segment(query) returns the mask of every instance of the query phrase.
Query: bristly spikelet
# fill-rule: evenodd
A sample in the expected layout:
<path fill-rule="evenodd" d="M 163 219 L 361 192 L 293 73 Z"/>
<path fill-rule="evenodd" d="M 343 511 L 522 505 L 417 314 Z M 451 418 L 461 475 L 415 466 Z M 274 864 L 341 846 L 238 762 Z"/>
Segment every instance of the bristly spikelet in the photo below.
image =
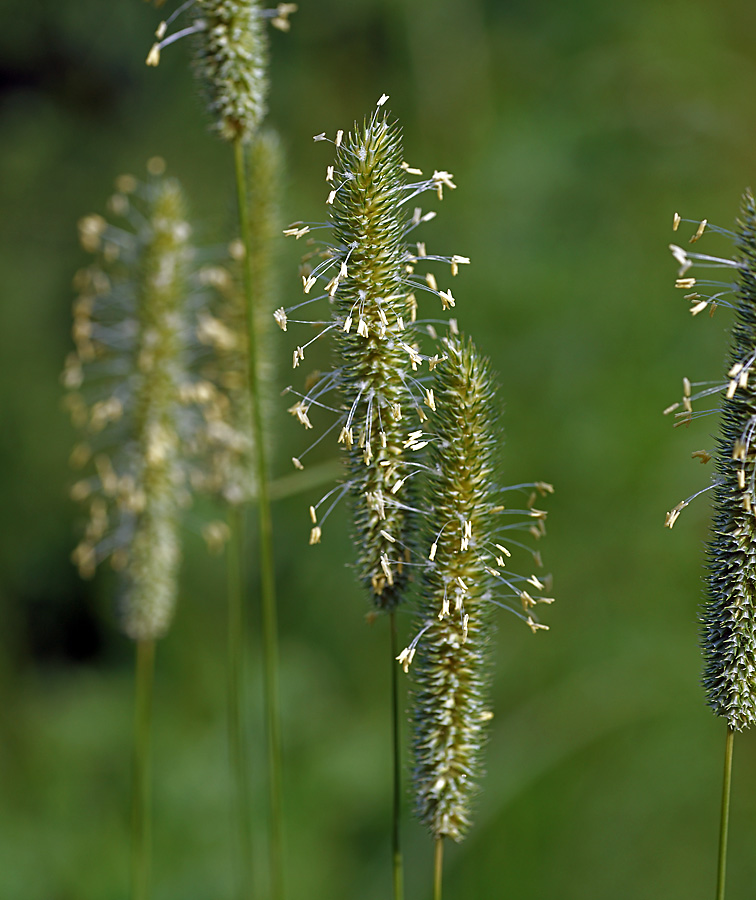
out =
<path fill-rule="evenodd" d="M 206 95 L 213 129 L 226 141 L 239 139 L 246 142 L 254 136 L 266 113 L 268 86 L 267 72 L 268 58 L 268 41 L 259 3 L 254 0 L 195 0 L 197 21 L 202 27 L 197 29 L 195 68 Z"/>
<path fill-rule="evenodd" d="M 378 112 L 363 127 L 350 134 L 337 150 L 333 179 L 339 187 L 333 200 L 331 219 L 339 251 L 338 287 L 333 294 L 332 314 L 338 327 L 334 332 L 342 395 L 349 413 L 340 437 L 346 446 L 346 463 L 353 501 L 355 541 L 360 553 L 357 571 L 381 608 L 391 608 L 398 602 L 406 579 L 405 555 L 411 551 L 403 482 L 407 475 L 406 425 L 401 416 L 409 407 L 408 381 L 410 364 L 405 346 L 409 337 L 404 323 L 409 321 L 408 289 L 403 278 L 407 252 L 404 237 L 408 218 L 399 203 L 404 180 L 399 129 Z"/>
<path fill-rule="evenodd" d="M 97 263 L 77 274 L 75 284 L 80 294 L 74 305 L 74 338 L 77 350 L 68 357 L 63 377 L 73 421 L 84 433 L 84 440 L 73 450 L 72 463 L 79 468 L 93 462 L 93 473 L 75 484 L 71 495 L 89 506 L 89 520 L 84 537 L 73 554 L 82 576 L 91 577 L 97 564 L 107 557 L 124 578 L 122 614 L 125 633 L 137 640 L 159 638 L 168 629 L 175 607 L 180 548 L 177 532 L 180 508 L 187 495 L 181 431 L 195 431 L 201 412 L 197 406 L 198 394 L 207 399 L 213 395 L 212 385 L 190 384 L 185 369 L 185 343 L 188 330 L 185 315 L 188 272 L 193 255 L 183 193 L 176 180 L 156 174 L 146 185 L 127 175 L 120 178 L 110 209 L 127 220 L 127 228 L 114 227 L 99 216 L 90 216 L 79 222 L 83 248 L 98 255 Z M 149 163 L 152 173 L 162 173 L 162 160 Z"/>
<path fill-rule="evenodd" d="M 400 131 L 381 108 L 388 98 L 384 94 L 372 116 L 347 136 L 337 132 L 335 163 L 327 168 L 332 243 L 306 257 L 322 259 L 313 267 L 308 261 L 302 272 L 305 295 L 322 282 L 322 292 L 295 306 L 275 311 L 276 322 L 286 332 L 291 311 L 326 297 L 330 304 L 330 319 L 317 336 L 294 351 L 294 368 L 304 360 L 305 348 L 327 332 L 334 336 L 336 367 L 329 373 L 317 376 L 289 411 L 310 429 L 309 408 L 324 407 L 338 413 L 339 443 L 344 444 L 347 478 L 342 490 L 332 492 L 310 509 L 313 525 L 311 543 L 320 542 L 321 526 L 340 497 L 349 492 L 354 513 L 354 538 L 358 551 L 357 571 L 379 610 L 392 609 L 402 599 L 413 542 L 412 478 L 422 467 L 417 454 L 426 446 L 421 425 L 428 418 L 422 407 L 434 408 L 433 392 L 425 387 L 426 376 L 416 374 L 425 361 L 431 370 L 438 360 L 419 353 L 415 292 L 422 290 L 439 298 L 444 309 L 454 306 L 452 292 L 439 290 L 434 275 L 416 276 L 415 265 L 433 260 L 450 263 L 453 276 L 469 258 L 427 255 L 424 244 L 409 245 L 407 236 L 417 225 L 436 215 L 406 208 L 408 201 L 424 191 L 434 191 L 441 200 L 444 187 L 455 188 L 450 173 L 436 170 L 431 177 L 413 184 L 406 175 L 423 175 L 402 161 Z M 310 231 L 310 226 L 297 223 L 284 232 L 298 239 Z M 339 394 L 338 409 L 327 406 L 323 399 L 334 388 Z M 334 493 L 340 494 L 319 520 L 317 508 Z M 327 140 L 323 133 L 314 140 Z"/>
<path fill-rule="evenodd" d="M 738 292 L 729 360 L 727 389 L 722 403 L 721 428 L 716 455 L 717 482 L 714 488 L 714 509 L 713 532 L 708 551 L 709 566 L 708 597 L 702 615 L 702 641 L 705 663 L 703 679 L 708 702 L 715 713 L 726 718 L 731 729 L 741 730 L 756 722 L 756 446 L 753 439 L 756 431 L 756 384 L 748 377 L 756 358 L 756 207 L 749 191 L 744 195 L 736 242 Z"/>
<path fill-rule="evenodd" d="M 426 531 L 431 548 L 420 587 L 417 637 L 398 659 L 408 668 L 417 649 L 413 718 L 414 782 L 418 816 L 436 838 L 462 839 L 470 823 L 471 802 L 481 770 L 481 758 L 491 713 L 488 707 L 489 680 L 488 645 L 491 630 L 497 585 L 504 584 L 512 596 L 521 602 L 527 622 L 534 632 L 543 628 L 529 612 L 536 602 L 551 602 L 550 598 L 535 598 L 524 589 L 523 578 L 503 572 L 509 550 L 500 542 L 498 518 L 504 511 L 495 475 L 500 440 L 490 369 L 471 343 L 452 338 L 445 340 L 445 359 L 438 364 L 435 392 L 434 438 L 430 444 Z M 541 522 L 543 514 L 535 509 L 521 511 Z M 526 581 L 537 589 L 545 587 L 534 575 Z M 549 492 L 551 486 L 540 483 L 526 486 Z"/>

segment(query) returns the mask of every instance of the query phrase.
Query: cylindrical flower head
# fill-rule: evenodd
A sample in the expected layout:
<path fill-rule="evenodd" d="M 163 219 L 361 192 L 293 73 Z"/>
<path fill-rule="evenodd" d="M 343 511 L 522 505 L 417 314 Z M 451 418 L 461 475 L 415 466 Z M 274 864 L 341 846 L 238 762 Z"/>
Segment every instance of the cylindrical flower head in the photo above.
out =
<path fill-rule="evenodd" d="M 74 451 L 74 464 L 83 465 L 93 456 L 95 475 L 76 484 L 71 494 L 89 504 L 90 517 L 85 536 L 73 556 L 83 576 L 91 575 L 97 562 L 109 556 L 115 568 L 122 571 L 126 585 L 122 605 L 123 628 L 134 640 L 159 638 L 169 626 L 175 608 L 180 550 L 177 521 L 185 480 L 180 451 L 179 420 L 185 376 L 184 350 L 187 328 L 182 314 L 187 292 L 187 268 L 192 252 L 182 190 L 174 179 L 157 177 L 143 186 L 126 175 L 112 205 L 135 224 L 134 232 L 110 226 L 100 216 L 90 216 L 79 223 L 83 246 L 99 255 L 98 263 L 76 276 L 81 294 L 74 307 L 74 336 L 78 351 L 68 359 L 62 379 L 69 389 L 68 401 L 75 423 L 84 429 L 88 439 Z M 139 211 L 131 215 L 132 201 Z"/>
<path fill-rule="evenodd" d="M 490 601 L 492 581 L 481 551 L 492 540 L 492 506 L 494 458 L 498 444 L 492 400 L 492 384 L 488 367 L 470 344 L 447 341 L 446 360 L 437 365 L 435 437 L 428 457 L 432 471 L 428 490 L 429 526 L 441 533 L 421 585 L 421 620 L 425 627 L 414 668 L 416 683 L 414 702 L 414 785 L 419 817 L 435 836 L 460 840 L 470 823 L 470 804 L 480 770 L 487 721 L 491 718 L 487 706 L 488 682 L 487 646 L 494 606 Z"/>
<path fill-rule="evenodd" d="M 331 219 L 342 258 L 333 295 L 333 315 L 338 327 L 334 331 L 340 386 L 348 416 L 340 436 L 347 448 L 346 461 L 354 511 L 354 536 L 359 551 L 358 572 L 380 608 L 391 608 L 398 602 L 406 579 L 405 556 L 410 550 L 405 480 L 407 476 L 406 424 L 401 416 L 410 412 L 408 340 L 412 340 L 407 330 L 411 316 L 408 301 L 409 292 L 403 277 L 408 255 L 404 238 L 408 218 L 400 202 L 405 183 L 399 128 L 378 111 L 360 128 L 348 135 L 338 148 L 332 178 L 338 189 L 332 199 Z"/>
<path fill-rule="evenodd" d="M 551 603 L 550 598 L 534 598 L 522 585 L 523 580 L 537 589 L 545 587 L 534 575 L 527 579 L 505 572 L 505 557 L 511 555 L 500 536 L 499 516 L 508 512 L 501 504 L 501 489 L 495 482 L 496 462 L 501 441 L 495 408 L 493 381 L 487 362 L 480 357 L 472 343 L 449 337 L 444 343 L 445 357 L 436 367 L 434 433 L 429 452 L 430 473 L 427 490 L 427 534 L 432 544 L 420 587 L 419 634 L 398 659 L 407 667 L 417 651 L 413 713 L 414 786 L 418 816 L 436 838 L 462 839 L 470 823 L 470 808 L 478 777 L 490 714 L 488 703 L 490 671 L 487 648 L 492 628 L 491 615 L 498 603 L 495 597 L 499 584 L 505 586 L 509 596 L 522 604 L 523 617 L 534 632 L 545 628 L 529 613 L 537 602 Z M 519 513 L 542 522 L 543 513 L 532 508 L 532 498 L 527 509 Z M 552 487 L 539 483 L 529 486 L 548 493 Z"/>
<path fill-rule="evenodd" d="M 268 85 L 267 73 L 268 57 L 268 46 L 264 20 L 261 14 L 259 3 L 254 0 L 195 0 L 197 23 L 195 66 L 206 96 L 213 129 L 225 140 L 232 141 L 238 139 L 247 142 L 254 136 L 266 113 Z"/>
<path fill-rule="evenodd" d="M 436 213 L 408 208 L 408 201 L 428 190 L 442 199 L 444 187 L 455 188 L 450 172 L 434 171 L 432 177 L 413 183 L 406 176 L 423 174 L 402 161 L 401 133 L 382 108 L 388 98 L 383 94 L 373 115 L 346 137 L 340 130 L 334 142 L 337 151 L 334 164 L 327 167 L 332 243 L 309 254 L 303 277 L 305 295 L 313 291 L 313 300 L 274 312 L 277 323 L 286 332 L 290 313 L 317 299 L 329 299 L 330 317 L 320 334 L 294 351 L 294 368 L 304 360 L 305 348 L 327 332 L 333 335 L 336 363 L 332 372 L 317 377 L 289 410 L 307 429 L 312 427 L 308 415 L 311 406 L 333 409 L 322 400 L 333 388 L 339 392 L 339 442 L 345 446 L 346 483 L 319 522 L 317 509 L 334 491 L 310 509 L 313 525 L 310 543 L 320 543 L 321 526 L 341 496 L 348 493 L 354 513 L 354 541 L 358 549 L 357 572 L 379 610 L 391 609 L 401 601 L 414 539 L 413 477 L 423 468 L 417 455 L 426 445 L 421 425 L 429 418 L 422 407 L 434 408 L 433 391 L 425 387 L 426 376 L 417 374 L 426 361 L 431 371 L 439 356 L 423 357 L 418 348 L 416 292 L 424 291 L 440 299 L 443 310 L 456 304 L 451 290 L 439 290 L 434 274 L 415 275 L 415 266 L 430 261 L 450 264 L 452 277 L 469 258 L 430 256 L 421 242 L 410 246 L 407 234 Z M 311 230 L 299 222 L 283 232 L 298 239 Z M 309 261 L 317 255 L 322 259 L 313 267 Z M 294 465 L 302 467 L 301 459 L 293 458 Z M 322 282 L 322 293 L 312 289 Z M 314 140 L 328 140 L 323 133 Z"/>
<path fill-rule="evenodd" d="M 726 718 L 731 729 L 742 730 L 756 721 L 756 465 L 756 385 L 749 375 L 756 360 L 756 209 L 752 195 L 745 193 L 737 238 L 738 286 L 735 323 L 732 334 L 728 387 L 722 404 L 721 429 L 716 456 L 717 482 L 714 488 L 714 509 L 713 536 L 709 545 L 708 597 L 702 615 L 702 642 L 705 659 L 704 682 L 708 702 L 716 714 Z"/>

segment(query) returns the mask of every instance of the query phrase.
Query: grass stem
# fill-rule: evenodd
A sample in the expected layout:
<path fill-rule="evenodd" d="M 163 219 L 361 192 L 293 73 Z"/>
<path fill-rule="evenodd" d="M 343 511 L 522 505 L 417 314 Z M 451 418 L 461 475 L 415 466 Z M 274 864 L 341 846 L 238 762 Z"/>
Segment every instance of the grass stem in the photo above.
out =
<path fill-rule="evenodd" d="M 278 654 L 277 621 L 269 482 L 264 435 L 260 383 L 260 369 L 251 266 L 252 257 L 251 236 L 248 202 L 247 168 L 243 141 L 237 138 L 234 142 L 235 171 L 241 238 L 245 248 L 244 275 L 248 330 L 248 371 L 255 442 L 261 600 L 264 667 L 264 694 L 268 757 L 268 773 L 270 816 L 270 836 L 269 849 L 271 896 L 274 900 L 282 900 L 284 895 L 283 880 L 283 818 L 282 809 L 280 721 L 278 695 Z"/>
<path fill-rule="evenodd" d="M 732 765 L 734 737 L 734 730 L 728 725 L 727 730 L 721 811 L 719 849 L 717 876 L 716 900 L 724 900 L 725 894 L 725 886 L 727 843 L 728 836 Z"/>
<path fill-rule="evenodd" d="M 250 810 L 250 793 L 248 771 L 248 752 L 244 722 L 244 688 L 246 636 L 244 601 L 243 551 L 244 543 L 243 513 L 238 506 L 229 505 L 228 517 L 231 536 L 228 547 L 228 566 L 227 579 L 228 601 L 228 707 L 229 750 L 232 775 L 236 824 L 238 831 L 238 880 L 240 900 L 251 900 L 254 894 L 252 855 L 252 830 Z"/>
<path fill-rule="evenodd" d="M 148 900 L 150 893 L 151 853 L 151 731 L 155 644 L 154 640 L 138 640 L 136 644 L 135 699 L 135 735 L 132 803 L 132 900 Z"/>
<path fill-rule="evenodd" d="M 443 857 L 443 842 L 444 838 L 438 835 L 435 840 L 434 867 L 433 894 L 433 900 L 442 900 Z"/>
<path fill-rule="evenodd" d="M 403 900 L 403 862 L 401 846 L 400 824 L 401 814 L 401 763 L 400 740 L 400 714 L 397 654 L 397 633 L 395 615 L 393 608 L 389 613 L 390 627 L 390 648 L 392 711 L 393 789 L 392 839 L 393 881 L 394 900 Z"/>

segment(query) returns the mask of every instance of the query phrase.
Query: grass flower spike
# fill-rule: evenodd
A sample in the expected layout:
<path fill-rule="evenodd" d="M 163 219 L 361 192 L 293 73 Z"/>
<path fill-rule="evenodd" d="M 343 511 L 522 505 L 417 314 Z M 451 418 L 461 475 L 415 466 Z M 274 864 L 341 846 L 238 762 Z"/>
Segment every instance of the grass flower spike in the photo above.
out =
<path fill-rule="evenodd" d="M 528 529 L 541 536 L 545 514 L 533 506 L 536 494 L 551 492 L 551 486 L 543 483 L 516 486 L 533 492 L 525 510 L 510 510 L 502 505 L 502 490 L 496 483 L 497 456 L 500 445 L 491 372 L 472 343 L 452 337 L 444 342 L 445 357 L 436 368 L 434 436 L 430 444 L 426 526 L 430 548 L 420 588 L 419 633 L 398 659 L 407 669 L 417 651 L 413 721 L 414 785 L 418 814 L 435 838 L 461 839 L 469 826 L 471 801 L 481 769 L 481 759 L 490 713 L 488 647 L 495 608 L 515 601 L 518 613 L 534 632 L 548 627 L 539 623 L 533 610 L 537 603 L 553 601 L 538 594 L 547 586 L 534 575 L 527 578 L 507 572 L 510 548 L 520 545 L 510 536 L 515 529 Z M 502 526 L 502 516 L 515 516 Z"/>
<path fill-rule="evenodd" d="M 421 467 L 416 455 L 425 445 L 421 424 L 428 418 L 424 408 L 433 408 L 433 396 L 416 373 L 427 359 L 418 351 L 417 294 L 421 289 L 436 295 L 446 309 L 455 303 L 451 291 L 439 291 L 432 273 L 422 278 L 415 275 L 415 266 L 426 254 L 423 244 L 409 246 L 408 235 L 417 225 L 435 215 L 406 207 L 409 201 L 424 190 L 433 190 L 442 197 L 443 187 L 455 187 L 448 173 L 435 172 L 432 178 L 414 184 L 406 176 L 423 174 L 403 162 L 399 129 L 383 111 L 384 96 L 372 116 L 350 134 L 336 134 L 336 160 L 327 170 L 329 217 L 335 243 L 312 255 L 321 262 L 307 265 L 302 273 L 305 295 L 329 300 L 331 314 L 320 334 L 332 333 L 337 367 L 314 384 L 289 410 L 308 428 L 310 408 L 326 406 L 324 399 L 334 387 L 340 396 L 338 421 L 333 425 L 346 452 L 347 480 L 340 493 L 348 492 L 353 503 L 355 544 L 359 549 L 358 574 L 379 609 L 392 609 L 402 598 L 413 542 L 411 478 Z M 333 505 L 321 517 L 313 506 L 311 543 L 320 542 L 322 526 Z M 279 326 L 286 331 L 294 308 L 275 313 Z M 309 226 L 294 225 L 286 233 L 298 238 L 309 232 Z M 453 272 L 467 258 L 426 257 L 451 263 Z M 294 351 L 294 367 L 303 361 L 306 345 Z"/>
<path fill-rule="evenodd" d="M 213 128 L 223 140 L 248 142 L 257 131 L 267 111 L 268 78 L 268 44 L 264 21 L 269 18 L 273 26 L 286 32 L 289 27 L 288 17 L 297 9 L 296 4 L 281 3 L 273 10 L 263 10 L 257 0 L 189 0 L 180 5 L 170 17 L 160 23 L 156 33 L 157 41 L 153 45 L 146 60 L 148 65 L 157 66 L 163 48 L 185 36 L 195 35 L 195 70 L 205 96 Z M 192 24 L 167 36 L 168 26 L 190 7 L 193 14 Z"/>
<path fill-rule="evenodd" d="M 150 640 L 164 635 L 174 614 L 180 553 L 178 530 L 181 505 L 187 501 L 187 470 L 183 456 L 183 436 L 202 420 L 197 398 L 207 392 L 193 386 L 186 371 L 186 329 L 185 306 L 192 249 L 183 193 L 176 180 L 157 174 L 145 185 L 124 175 L 110 206 L 128 220 L 126 229 L 109 225 L 101 216 L 88 216 L 79 223 L 82 246 L 98 255 L 98 263 L 79 272 L 75 282 L 80 294 L 73 308 L 76 351 L 68 358 L 62 379 L 68 389 L 67 405 L 86 438 L 74 450 L 71 462 L 80 467 L 91 465 L 92 474 L 73 485 L 72 496 L 88 505 L 89 520 L 84 537 L 73 554 L 82 576 L 91 576 L 97 563 L 108 557 L 125 578 L 122 612 L 124 630 L 135 640 Z M 162 160 L 149 163 L 155 173 L 162 170 Z"/>
<path fill-rule="evenodd" d="M 725 718 L 730 728 L 740 731 L 756 722 L 756 568 L 753 557 L 756 535 L 756 387 L 751 376 L 756 358 L 756 209 L 751 193 L 745 193 L 736 235 L 714 228 L 703 220 L 691 239 L 696 242 L 705 233 L 716 230 L 735 239 L 735 258 L 723 258 L 690 251 L 673 244 L 671 250 L 680 266 L 676 286 L 686 291 L 693 315 L 708 307 L 712 312 L 717 305 L 734 307 L 735 316 L 726 376 L 712 384 L 694 385 L 684 378 L 682 400 L 665 411 L 674 412 L 680 422 L 689 422 L 695 415 L 694 402 L 708 395 L 721 395 L 720 430 L 714 457 L 716 471 L 709 489 L 713 490 L 714 521 L 708 549 L 707 598 L 702 615 L 703 680 L 708 703 L 716 714 Z M 735 282 L 709 282 L 688 273 L 704 267 L 723 268 L 734 275 Z M 667 525 L 671 527 L 682 509 L 689 503 L 687 499 L 668 514 Z"/>
<path fill-rule="evenodd" d="M 714 516 L 708 550 L 707 596 L 702 613 L 703 682 L 709 707 L 727 722 L 716 892 L 717 900 L 724 899 L 734 736 L 756 722 L 756 564 L 753 559 L 756 537 L 756 389 L 752 378 L 756 355 L 756 204 L 749 190 L 744 195 L 736 233 L 726 232 L 701 220 L 689 241 L 696 242 L 709 231 L 727 235 L 735 243 L 734 258 L 724 258 L 687 250 L 673 243 L 670 248 L 680 267 L 675 286 L 685 291 L 693 316 L 708 308 L 712 315 L 717 305 L 732 307 L 734 314 L 726 376 L 713 383 L 695 384 L 684 378 L 682 400 L 664 411 L 675 413 L 679 423 L 688 423 L 698 414 L 692 406 L 701 397 L 720 395 L 720 428 L 714 456 L 716 472 L 708 489 L 713 490 Z M 735 278 L 724 282 L 704 280 L 688 272 L 705 267 L 726 269 Z M 667 514 L 666 524 L 671 527 L 692 497 L 678 505 Z M 713 457 L 705 450 L 692 454 L 705 462 Z M 672 227 L 676 232 L 682 220 L 676 213 Z"/>

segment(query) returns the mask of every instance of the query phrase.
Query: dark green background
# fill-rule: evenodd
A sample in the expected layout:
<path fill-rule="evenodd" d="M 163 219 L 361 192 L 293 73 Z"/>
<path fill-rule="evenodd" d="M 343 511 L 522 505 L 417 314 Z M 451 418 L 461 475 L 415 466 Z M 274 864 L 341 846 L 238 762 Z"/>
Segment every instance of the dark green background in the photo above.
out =
<path fill-rule="evenodd" d="M 712 443 L 713 417 L 676 432 L 660 411 L 680 395 L 680 377 L 717 378 L 725 351 L 727 311 L 690 320 L 667 248 L 673 211 L 730 226 L 756 170 L 756 8 L 744 0 L 665 2 L 426 0 L 303 1 L 290 35 L 273 35 L 270 123 L 281 132 L 289 163 L 284 219 L 323 219 L 329 145 L 311 143 L 312 134 L 350 127 L 385 91 L 403 126 L 409 163 L 452 171 L 458 184 L 423 233 L 430 250 L 473 257 L 454 284 L 458 317 L 499 371 L 507 440 L 502 452 L 508 480 L 546 479 L 556 484 L 543 551 L 559 602 L 545 613 L 552 631 L 535 637 L 511 615 L 499 618 L 494 720 L 476 826 L 464 844 L 448 848 L 446 896 L 530 900 L 689 900 L 713 896 L 724 726 L 705 709 L 700 691 L 697 619 L 709 505 L 704 497 L 685 512 L 671 534 L 662 527 L 665 511 L 706 483 L 710 475 L 689 454 Z M 208 135 L 182 44 L 167 50 L 157 71 L 143 65 L 159 14 L 142 0 L 4 2 L 0 40 L 0 742 L 0 896 L 22 900 L 120 900 L 127 897 L 132 648 L 114 629 L 109 577 L 82 585 L 69 562 L 79 512 L 66 498 L 71 431 L 61 407 L 58 375 L 69 347 L 71 276 L 86 258 L 76 244 L 76 220 L 103 207 L 116 174 L 142 171 L 146 158 L 161 153 L 191 194 L 199 236 L 212 242 L 233 217 L 230 152 Z M 387 623 L 365 626 L 366 604 L 345 565 L 351 556 L 343 510 L 317 548 L 307 547 L 311 494 L 283 501 L 274 509 L 279 576 L 289 898 L 388 898 L 389 787 Z M 155 707 L 155 900 L 220 900 L 232 897 L 232 842 L 225 723 L 223 563 L 207 558 L 190 521 L 180 615 L 159 649 Z M 729 897 L 750 898 L 756 878 L 756 742 L 748 735 L 736 740 Z M 431 848 L 420 827 L 407 820 L 407 900 L 428 898 Z M 249 682 L 256 806 L 265 804 L 261 753 L 257 609 L 252 605 L 254 663 Z M 280 402 L 277 475 L 306 444 Z M 286 306 L 300 297 L 294 242 L 285 246 L 281 282 Z M 284 386 L 296 335 L 274 333 Z"/>

